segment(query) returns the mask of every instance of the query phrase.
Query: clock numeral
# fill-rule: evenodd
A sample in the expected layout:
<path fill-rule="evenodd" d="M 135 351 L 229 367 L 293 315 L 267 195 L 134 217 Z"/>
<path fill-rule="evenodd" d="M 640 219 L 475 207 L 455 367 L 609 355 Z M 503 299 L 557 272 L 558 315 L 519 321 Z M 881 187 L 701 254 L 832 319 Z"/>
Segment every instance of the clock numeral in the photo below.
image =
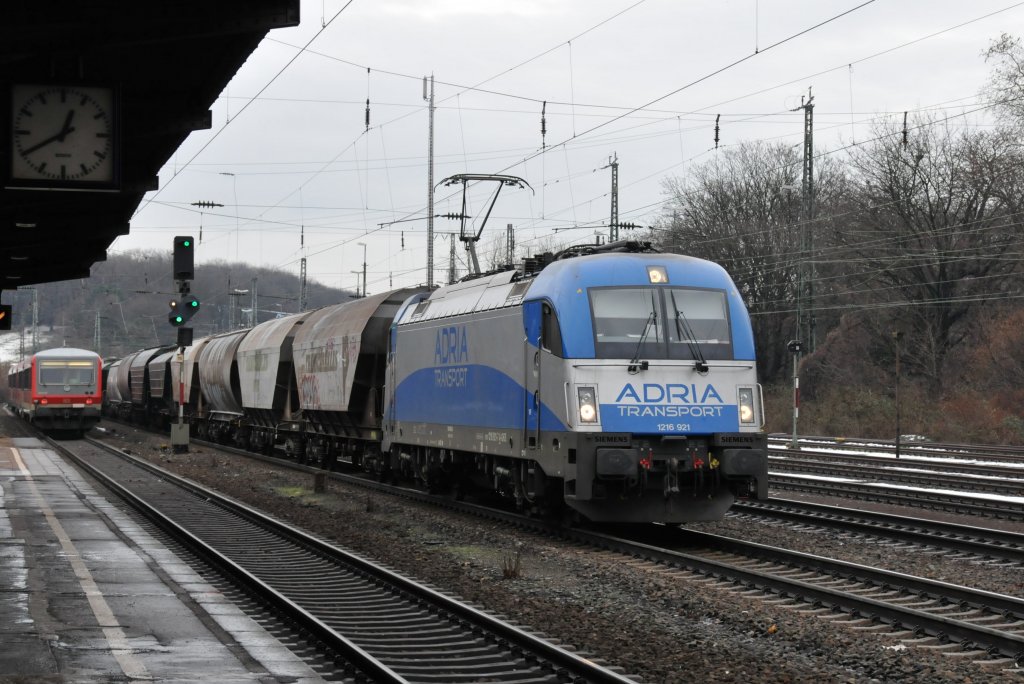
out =
<path fill-rule="evenodd" d="M 46 168 L 47 164 L 47 162 L 42 162 L 38 168 L 38 170 L 40 174 L 44 173 L 44 169 Z"/>
<path fill-rule="evenodd" d="M 101 160 L 105 159 L 106 155 L 99 151 L 94 151 L 94 155 L 100 159 Z"/>
<path fill-rule="evenodd" d="M 27 108 L 24 108 L 20 110 L 20 114 L 24 116 L 31 117 L 33 116 L 32 112 Z"/>
<path fill-rule="evenodd" d="M 16 131 L 15 129 L 15 134 L 20 135 L 28 135 L 32 132 L 28 130 L 18 129 Z"/>
<path fill-rule="evenodd" d="M 82 173 L 83 174 L 88 174 L 89 170 L 84 163 L 81 163 L 80 166 Z"/>

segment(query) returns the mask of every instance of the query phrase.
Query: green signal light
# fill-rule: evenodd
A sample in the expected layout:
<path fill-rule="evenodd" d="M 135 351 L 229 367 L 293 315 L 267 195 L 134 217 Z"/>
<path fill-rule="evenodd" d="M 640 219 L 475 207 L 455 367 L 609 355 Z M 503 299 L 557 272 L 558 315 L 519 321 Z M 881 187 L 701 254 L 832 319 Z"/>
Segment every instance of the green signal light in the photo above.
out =
<path fill-rule="evenodd" d="M 175 316 L 175 321 L 179 323 L 183 322 L 183 317 L 179 315 L 177 316 Z"/>
<path fill-rule="evenodd" d="M 183 242 L 183 244 L 185 247 L 189 247 L 191 246 L 191 242 L 187 240 Z"/>
<path fill-rule="evenodd" d="M 193 300 L 190 302 L 190 306 L 194 308 L 198 308 L 199 307 L 199 303 L 198 300 Z"/>

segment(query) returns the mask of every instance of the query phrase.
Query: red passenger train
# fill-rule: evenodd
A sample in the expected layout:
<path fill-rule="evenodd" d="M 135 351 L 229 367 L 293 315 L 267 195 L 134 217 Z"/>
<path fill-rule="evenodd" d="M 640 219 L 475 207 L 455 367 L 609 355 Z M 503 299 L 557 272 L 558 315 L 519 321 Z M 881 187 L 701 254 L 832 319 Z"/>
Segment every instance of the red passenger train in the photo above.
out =
<path fill-rule="evenodd" d="M 38 352 L 11 366 L 8 375 L 10 402 L 13 411 L 44 431 L 81 436 L 100 420 L 102 401 L 102 359 L 95 352 L 74 348 L 57 348 Z"/>

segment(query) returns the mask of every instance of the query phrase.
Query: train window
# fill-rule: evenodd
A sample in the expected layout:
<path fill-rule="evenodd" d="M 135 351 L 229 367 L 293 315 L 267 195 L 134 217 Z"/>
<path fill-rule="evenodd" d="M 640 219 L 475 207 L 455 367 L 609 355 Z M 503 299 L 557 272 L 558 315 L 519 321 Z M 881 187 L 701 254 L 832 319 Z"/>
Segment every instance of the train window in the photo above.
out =
<path fill-rule="evenodd" d="M 733 355 L 728 303 L 724 292 L 719 290 L 673 287 L 618 287 L 614 288 L 591 288 L 590 293 L 597 358 L 640 359 L 732 359 Z"/>
<path fill-rule="evenodd" d="M 669 320 L 666 326 L 668 333 L 669 359 L 732 359 L 731 329 L 727 302 L 724 291 L 681 288 L 671 288 L 664 292 Z"/>
<path fill-rule="evenodd" d="M 50 385 L 89 386 L 95 384 L 96 366 L 94 362 L 86 361 L 54 360 L 40 361 L 38 383 L 42 385 Z"/>
<path fill-rule="evenodd" d="M 542 317 L 541 346 L 548 351 L 559 357 L 563 357 L 563 348 L 561 334 L 558 319 L 553 309 L 548 303 L 544 303 L 542 307 Z"/>
<path fill-rule="evenodd" d="M 665 358 L 662 316 L 658 292 L 652 288 L 597 288 L 590 289 L 597 357 L 602 358 Z"/>

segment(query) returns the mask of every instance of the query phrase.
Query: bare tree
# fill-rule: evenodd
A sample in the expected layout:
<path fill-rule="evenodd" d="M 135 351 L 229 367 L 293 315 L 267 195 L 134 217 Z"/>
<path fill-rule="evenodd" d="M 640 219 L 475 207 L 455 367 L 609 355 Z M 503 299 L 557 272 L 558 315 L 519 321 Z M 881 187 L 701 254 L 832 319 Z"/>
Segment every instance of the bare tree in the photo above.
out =
<path fill-rule="evenodd" d="M 993 69 L 983 93 L 995 104 L 995 109 L 1004 123 L 1018 128 L 1024 125 L 1024 47 L 1020 39 L 1004 32 L 998 40 L 994 41 L 984 53 L 986 61 L 993 64 Z"/>
<path fill-rule="evenodd" d="M 731 274 L 752 315 L 761 377 L 770 382 L 784 378 L 789 357 L 785 343 L 794 336 L 796 283 L 801 261 L 812 256 L 801 253 L 801 156 L 795 147 L 781 143 L 751 142 L 720 151 L 713 160 L 694 169 L 689 179 L 670 178 L 663 183 L 669 197 L 668 214 L 654 229 L 664 250 L 696 256 L 720 263 Z M 844 186 L 841 169 L 827 157 L 819 166 L 816 200 L 820 215 L 828 216 Z M 820 218 L 811 225 L 816 234 L 822 234 Z"/>
<path fill-rule="evenodd" d="M 850 154 L 857 187 L 852 198 L 857 210 L 836 230 L 835 242 L 843 248 L 849 271 L 848 303 L 864 307 L 894 307 L 908 336 L 905 357 L 909 367 L 941 386 L 943 365 L 949 351 L 963 341 L 972 328 L 968 324 L 981 303 L 1004 296 L 1010 275 L 1019 269 L 1010 251 L 1020 248 L 1017 210 L 1022 188 L 1019 157 L 1014 140 L 1004 133 L 977 133 L 953 130 L 947 122 L 917 121 L 906 138 L 898 125 L 879 125 L 873 141 Z"/>

